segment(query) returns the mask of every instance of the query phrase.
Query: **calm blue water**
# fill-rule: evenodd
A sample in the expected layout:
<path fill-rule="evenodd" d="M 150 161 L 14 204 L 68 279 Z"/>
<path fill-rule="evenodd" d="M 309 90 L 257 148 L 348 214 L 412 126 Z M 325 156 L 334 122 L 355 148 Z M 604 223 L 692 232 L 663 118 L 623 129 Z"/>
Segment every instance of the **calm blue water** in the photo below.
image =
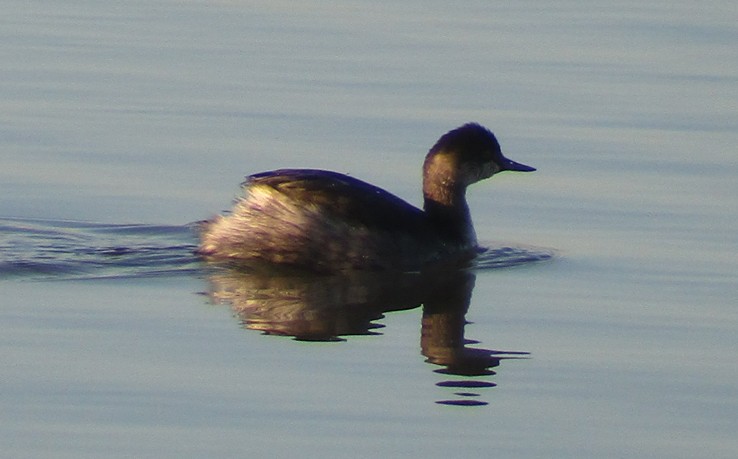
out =
<path fill-rule="evenodd" d="M 7 457 L 232 457 L 236 456 L 403 457 L 592 457 L 735 458 L 738 454 L 738 368 L 734 356 L 738 340 L 738 184 L 738 20 L 733 2 L 567 2 L 467 3 L 462 7 L 439 2 L 261 3 L 235 1 L 59 2 L 5 0 L 0 21 L 0 327 L 0 443 Z M 207 269 L 191 255 L 195 241 L 190 224 L 227 208 L 245 174 L 282 167 L 327 168 L 365 179 L 418 204 L 422 156 L 442 133 L 472 119 L 492 128 L 509 158 L 538 167 L 536 174 L 502 174 L 469 190 L 477 234 L 508 265 L 448 279 L 351 278 L 324 280 L 247 276 Z"/>

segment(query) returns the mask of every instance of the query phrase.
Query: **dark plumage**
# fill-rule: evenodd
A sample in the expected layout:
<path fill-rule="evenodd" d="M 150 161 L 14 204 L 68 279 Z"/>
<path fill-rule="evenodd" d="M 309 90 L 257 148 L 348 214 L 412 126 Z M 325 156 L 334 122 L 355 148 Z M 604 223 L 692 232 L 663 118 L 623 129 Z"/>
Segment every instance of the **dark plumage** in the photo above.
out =
<path fill-rule="evenodd" d="M 465 196 L 467 186 L 503 170 L 532 171 L 531 167 L 516 163 L 504 157 L 493 134 L 479 124 L 467 124 L 442 136 L 426 156 L 423 168 L 424 210 L 420 210 L 394 195 L 363 181 L 335 172 L 306 169 L 287 169 L 260 173 L 249 176 L 243 185 L 245 195 L 238 200 L 230 214 L 216 217 L 202 225 L 199 253 L 208 259 L 246 265 L 263 263 L 285 265 L 317 272 L 328 272 L 357 269 L 394 270 L 405 271 L 422 269 L 426 264 L 452 257 L 473 255 L 477 245 Z"/>

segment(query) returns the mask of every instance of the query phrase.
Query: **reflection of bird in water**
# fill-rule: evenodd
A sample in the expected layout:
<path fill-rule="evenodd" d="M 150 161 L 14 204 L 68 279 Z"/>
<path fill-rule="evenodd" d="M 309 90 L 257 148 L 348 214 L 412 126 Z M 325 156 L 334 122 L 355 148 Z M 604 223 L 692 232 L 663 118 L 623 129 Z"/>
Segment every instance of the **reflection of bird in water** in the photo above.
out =
<path fill-rule="evenodd" d="M 524 352 L 504 352 L 467 346 L 478 342 L 465 339 L 466 314 L 474 284 L 474 276 L 470 274 L 464 279 L 458 280 L 467 284 L 455 289 L 439 288 L 424 302 L 422 322 L 421 343 L 422 354 L 427 357 L 427 362 L 446 367 L 434 371 L 438 373 L 466 377 L 462 379 L 450 379 L 439 382 L 437 386 L 459 390 L 455 395 L 459 398 L 437 401 L 440 404 L 467 406 L 486 405 L 487 403 L 476 398 L 480 389 L 494 387 L 495 383 L 477 377 L 495 375 L 491 369 L 498 366 L 502 360 L 521 357 L 528 354 Z"/>
<path fill-rule="evenodd" d="M 250 272 L 220 270 L 209 277 L 211 285 L 210 295 L 216 301 L 230 303 L 246 328 L 260 330 L 264 333 L 291 336 L 301 340 L 332 341 L 344 336 L 371 334 L 371 330 L 381 327 L 372 321 L 382 318 L 385 312 L 413 308 L 420 305 L 421 300 L 418 296 L 419 275 L 389 275 L 376 273 L 349 273 L 333 276 L 307 276 L 300 273 Z"/>
<path fill-rule="evenodd" d="M 494 374 L 491 368 L 497 367 L 502 359 L 515 358 L 514 354 L 469 347 L 464 335 L 465 318 L 474 285 L 475 275 L 467 270 L 454 269 L 432 272 L 397 274 L 366 272 L 356 272 L 330 276 L 308 276 L 299 273 L 251 272 L 228 270 L 216 270 L 209 278 L 211 284 L 210 295 L 214 301 L 230 303 L 246 328 L 257 330 L 270 334 L 291 336 L 301 340 L 334 341 L 344 336 L 373 334 L 381 325 L 374 323 L 387 312 L 414 308 L 423 305 L 421 340 L 421 351 L 427 358 L 427 362 L 445 367 L 436 371 L 443 374 L 464 376 L 465 379 L 448 380 L 437 383 L 442 387 L 463 388 L 466 392 L 456 392 L 457 399 L 439 401 L 438 403 L 458 405 L 482 405 L 487 403 L 474 399 L 479 389 L 494 386 L 492 382 L 482 379 Z"/>

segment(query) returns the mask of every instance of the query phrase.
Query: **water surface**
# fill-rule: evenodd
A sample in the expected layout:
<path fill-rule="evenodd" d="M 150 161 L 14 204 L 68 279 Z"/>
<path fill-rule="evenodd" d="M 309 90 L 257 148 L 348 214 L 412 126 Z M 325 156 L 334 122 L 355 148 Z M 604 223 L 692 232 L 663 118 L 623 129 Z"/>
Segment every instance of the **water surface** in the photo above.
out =
<path fill-rule="evenodd" d="M 0 365 L 0 442 L 11 457 L 227 457 L 240 456 L 411 457 L 737 457 L 736 336 L 738 145 L 738 31 L 733 2 L 719 1 L 706 6 L 685 2 L 519 2 L 512 5 L 356 2 L 347 4 L 226 1 L 64 2 L 5 0 L 0 21 L 0 101 Z M 414 279 L 317 281 L 233 276 L 204 269 L 191 253 L 195 243 L 189 224 L 227 208 L 246 174 L 283 167 L 325 168 L 354 175 L 419 204 L 421 157 L 442 133 L 472 119 L 495 131 L 507 156 L 539 169 L 535 174 L 502 174 L 468 191 L 478 236 L 489 246 L 556 253 L 547 263 L 522 263 L 426 283 L 445 292 L 432 295 Z"/>

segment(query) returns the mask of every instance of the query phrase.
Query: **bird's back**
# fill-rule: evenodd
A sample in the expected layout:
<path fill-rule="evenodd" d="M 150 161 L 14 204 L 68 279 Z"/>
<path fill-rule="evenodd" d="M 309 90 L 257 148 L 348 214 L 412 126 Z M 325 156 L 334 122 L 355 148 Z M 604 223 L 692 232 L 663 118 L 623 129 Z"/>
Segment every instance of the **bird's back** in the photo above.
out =
<path fill-rule="evenodd" d="M 305 169 L 285 169 L 256 174 L 248 177 L 243 185 L 244 195 L 236 204 L 231 214 L 214 220 L 205 225 L 202 237 L 201 253 L 215 257 L 246 261 L 251 260 L 290 265 L 317 271 L 334 271 L 344 269 L 417 269 L 428 258 L 433 257 L 430 248 L 439 244 L 424 212 L 396 196 L 366 182 L 335 172 Z"/>

